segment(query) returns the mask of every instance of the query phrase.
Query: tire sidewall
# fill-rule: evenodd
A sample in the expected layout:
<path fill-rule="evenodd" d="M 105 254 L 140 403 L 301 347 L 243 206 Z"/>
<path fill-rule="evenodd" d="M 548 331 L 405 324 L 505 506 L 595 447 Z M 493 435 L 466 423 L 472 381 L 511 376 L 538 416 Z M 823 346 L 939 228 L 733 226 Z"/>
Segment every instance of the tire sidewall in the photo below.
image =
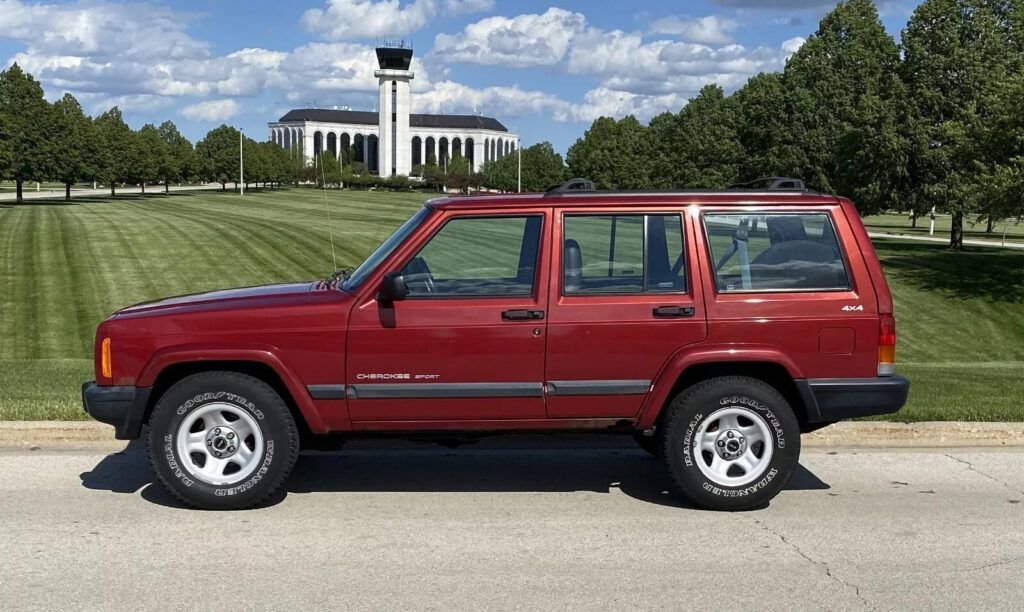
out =
<path fill-rule="evenodd" d="M 150 422 L 150 459 L 161 480 L 178 496 L 199 507 L 216 508 L 244 507 L 258 502 L 286 476 L 291 467 L 288 460 L 290 442 L 294 435 L 294 425 L 285 421 L 286 408 L 275 392 L 267 386 L 229 377 L 197 375 L 184 380 L 173 387 L 161 398 Z M 230 404 L 249 414 L 260 429 L 264 442 L 258 466 L 242 481 L 221 485 L 209 484 L 190 474 L 177 450 L 177 437 L 180 426 L 192 413 L 204 406 L 214 402 Z"/>
<path fill-rule="evenodd" d="M 792 410 L 782 397 L 770 387 L 738 381 L 732 384 L 725 381 L 699 389 L 691 395 L 684 394 L 673 407 L 675 414 L 670 429 L 666 434 L 664 457 L 674 478 L 684 494 L 702 506 L 723 509 L 745 509 L 761 506 L 777 494 L 789 480 L 798 462 L 800 449 L 800 429 Z M 696 463 L 702 459 L 695 455 L 693 444 L 696 435 L 703 423 L 716 411 L 732 407 L 745 408 L 764 420 L 769 432 L 772 458 L 762 473 L 752 482 L 732 487 L 719 484 L 707 477 Z"/>

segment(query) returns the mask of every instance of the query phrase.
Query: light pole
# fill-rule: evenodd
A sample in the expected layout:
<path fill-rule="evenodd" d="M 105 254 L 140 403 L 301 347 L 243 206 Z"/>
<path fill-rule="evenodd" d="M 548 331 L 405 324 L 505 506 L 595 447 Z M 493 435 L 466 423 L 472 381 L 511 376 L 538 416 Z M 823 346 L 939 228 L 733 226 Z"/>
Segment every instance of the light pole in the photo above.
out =
<path fill-rule="evenodd" d="M 520 140 L 517 135 L 516 147 L 517 153 L 517 193 L 522 193 L 521 176 L 521 146 Z"/>
<path fill-rule="evenodd" d="M 244 179 L 244 160 L 243 137 L 243 132 L 244 130 L 240 128 L 239 131 L 239 135 L 240 171 L 240 180 L 239 184 L 240 190 L 240 196 L 244 196 L 244 190 L 245 186 Z"/>

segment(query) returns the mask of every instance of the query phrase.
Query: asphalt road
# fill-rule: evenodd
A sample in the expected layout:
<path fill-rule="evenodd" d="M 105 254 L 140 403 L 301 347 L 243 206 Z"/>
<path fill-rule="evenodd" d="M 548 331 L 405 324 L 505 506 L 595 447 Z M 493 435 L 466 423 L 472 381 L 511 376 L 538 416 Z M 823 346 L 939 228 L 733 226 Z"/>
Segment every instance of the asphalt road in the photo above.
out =
<path fill-rule="evenodd" d="M 624 443 L 553 441 L 534 449 L 487 443 L 455 449 L 409 445 L 390 450 L 363 443 L 339 453 L 302 455 L 286 494 L 264 509 L 226 514 L 180 509 L 152 479 L 143 454 L 133 446 L 121 453 L 11 449 L 0 451 L 0 609 L 289 609 L 293 608 L 424 609 L 692 609 L 1014 609 L 1024 596 L 1024 449 L 973 451 L 969 449 L 898 451 L 808 450 L 790 487 L 764 510 L 730 514 L 697 511 L 666 492 L 668 482 L 658 463 Z"/>

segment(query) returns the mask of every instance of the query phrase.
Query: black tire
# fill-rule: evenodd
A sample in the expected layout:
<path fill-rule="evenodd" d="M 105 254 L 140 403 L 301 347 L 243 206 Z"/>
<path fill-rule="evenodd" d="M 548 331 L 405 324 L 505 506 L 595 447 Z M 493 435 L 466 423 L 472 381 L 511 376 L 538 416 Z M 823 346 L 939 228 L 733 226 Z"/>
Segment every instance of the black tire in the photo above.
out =
<path fill-rule="evenodd" d="M 800 449 L 800 427 L 791 407 L 776 389 L 761 380 L 740 376 L 725 376 L 701 382 L 679 393 L 669 405 L 663 421 L 662 457 L 678 490 L 687 498 L 700 507 L 717 510 L 736 511 L 763 507 L 784 488 L 798 464 Z M 761 444 L 761 453 L 771 449 L 771 455 L 752 482 L 736 486 L 727 486 L 708 477 L 697 463 L 702 460 L 706 467 L 714 458 L 714 453 L 697 451 L 694 447 L 705 420 L 713 427 L 717 421 L 712 417 L 717 411 L 729 408 L 739 408 L 761 417 L 768 434 L 766 441 L 751 445 L 751 453 L 757 450 L 756 444 Z M 740 416 L 746 420 L 754 424 L 754 419 Z M 745 477 L 741 470 L 739 478 Z"/>
<path fill-rule="evenodd" d="M 157 403 L 149 420 L 147 441 L 150 462 L 161 483 L 176 497 L 188 505 L 204 509 L 245 509 L 264 503 L 280 489 L 295 463 L 299 449 L 299 432 L 287 406 L 275 390 L 259 379 L 236 372 L 204 372 L 182 379 L 163 394 Z M 253 471 L 241 481 L 224 484 L 212 484 L 193 472 L 203 469 L 196 462 L 203 457 L 181 457 L 178 448 L 178 432 L 184 421 L 205 407 L 216 415 L 242 415 L 244 421 L 254 423 L 262 438 L 261 448 L 252 442 L 253 459 L 247 463 Z M 213 404 L 223 404 L 227 410 L 221 413 Z"/>
<path fill-rule="evenodd" d="M 632 438 L 640 448 L 655 458 L 661 458 L 662 443 L 658 434 L 650 435 L 646 435 L 641 431 L 637 431 L 632 434 Z"/>

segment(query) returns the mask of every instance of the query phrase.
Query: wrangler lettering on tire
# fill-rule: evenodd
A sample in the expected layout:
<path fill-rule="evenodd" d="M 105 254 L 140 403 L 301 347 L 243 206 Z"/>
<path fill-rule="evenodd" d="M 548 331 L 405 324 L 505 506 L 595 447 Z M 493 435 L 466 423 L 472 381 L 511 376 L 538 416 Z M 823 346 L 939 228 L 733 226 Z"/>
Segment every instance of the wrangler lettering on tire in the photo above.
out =
<path fill-rule="evenodd" d="M 742 376 L 728 376 L 711 379 L 697 384 L 678 394 L 666 409 L 662 438 L 663 446 L 662 455 L 676 486 L 682 494 L 699 506 L 725 510 L 744 510 L 762 506 L 785 486 L 796 467 L 799 455 L 799 425 L 789 405 L 777 390 L 760 380 Z"/>

